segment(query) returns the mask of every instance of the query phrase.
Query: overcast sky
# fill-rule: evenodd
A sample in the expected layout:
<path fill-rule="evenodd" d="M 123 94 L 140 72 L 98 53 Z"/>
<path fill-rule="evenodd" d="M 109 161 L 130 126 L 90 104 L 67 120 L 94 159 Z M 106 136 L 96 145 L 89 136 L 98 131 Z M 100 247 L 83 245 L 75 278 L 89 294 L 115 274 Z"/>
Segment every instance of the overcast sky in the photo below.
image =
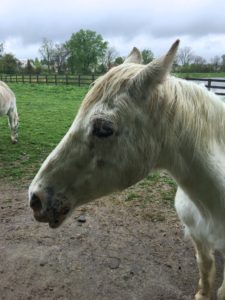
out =
<path fill-rule="evenodd" d="M 195 54 L 203 56 L 204 58 L 209 59 L 216 55 L 220 56 L 225 53 L 225 0 L 219 0 L 125 0 L 31 0 L 1 0 L 0 13 L 0 42 L 4 42 L 5 48 L 5 52 L 11 52 L 19 59 L 40 57 L 39 50 L 43 38 L 51 39 L 55 42 L 60 43 L 64 42 L 70 38 L 71 34 L 82 29 L 88 29 L 93 30 L 102 35 L 104 40 L 109 42 L 110 46 L 114 46 L 121 56 L 125 56 L 134 45 L 140 49 L 150 48 L 156 56 L 163 54 L 174 40 L 178 38 L 181 40 L 181 47 L 190 46 Z"/>

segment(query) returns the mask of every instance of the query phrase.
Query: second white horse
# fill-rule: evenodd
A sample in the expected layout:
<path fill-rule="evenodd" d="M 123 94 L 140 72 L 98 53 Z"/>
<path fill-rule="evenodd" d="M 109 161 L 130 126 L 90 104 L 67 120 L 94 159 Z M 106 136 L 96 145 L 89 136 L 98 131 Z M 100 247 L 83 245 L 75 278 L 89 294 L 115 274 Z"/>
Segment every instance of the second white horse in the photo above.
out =
<path fill-rule="evenodd" d="M 7 115 L 8 117 L 8 121 L 11 132 L 11 139 L 12 143 L 16 143 L 18 139 L 18 131 L 17 133 L 18 127 L 18 115 L 16 103 L 16 98 L 13 92 L 12 91 L 4 82 L 0 81 L 0 116 Z"/>

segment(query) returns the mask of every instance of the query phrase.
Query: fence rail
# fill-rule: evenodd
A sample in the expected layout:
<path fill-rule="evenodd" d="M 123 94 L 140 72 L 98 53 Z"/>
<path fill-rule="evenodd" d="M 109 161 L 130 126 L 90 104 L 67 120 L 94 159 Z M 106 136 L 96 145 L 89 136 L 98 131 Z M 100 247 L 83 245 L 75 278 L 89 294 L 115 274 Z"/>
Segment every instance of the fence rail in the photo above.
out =
<path fill-rule="evenodd" d="M 94 74 L 90 75 L 33 75 L 4 75 L 0 74 L 0 80 L 5 82 L 18 83 L 34 83 L 39 84 L 72 85 L 76 85 L 80 86 L 85 85 L 89 85 L 95 81 L 98 76 Z M 189 78 L 189 77 L 185 80 L 195 81 L 201 84 L 203 83 L 208 90 L 211 90 L 218 95 L 225 96 L 225 79 L 219 78 Z"/>
<path fill-rule="evenodd" d="M 220 78 L 186 78 L 186 80 L 195 81 L 196 81 L 201 84 L 203 83 L 205 87 L 212 91 L 216 94 L 218 95 L 225 96 L 225 77 L 224 79 Z"/>
<path fill-rule="evenodd" d="M 79 85 L 77 86 L 85 85 L 89 85 L 94 82 L 97 77 L 95 74 L 89 75 L 37 75 L 4 75 L 0 74 L 0 80 L 5 82 L 18 83 L 27 83 L 46 84 L 50 84 L 61 85 L 59 84 L 66 85 Z"/>

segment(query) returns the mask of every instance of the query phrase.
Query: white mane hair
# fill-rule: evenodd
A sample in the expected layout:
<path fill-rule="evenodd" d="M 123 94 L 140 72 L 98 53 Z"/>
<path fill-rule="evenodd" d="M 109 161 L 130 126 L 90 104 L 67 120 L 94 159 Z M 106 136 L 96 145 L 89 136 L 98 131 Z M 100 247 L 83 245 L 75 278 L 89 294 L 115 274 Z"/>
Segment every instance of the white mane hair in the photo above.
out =
<path fill-rule="evenodd" d="M 151 102 L 154 102 L 154 97 L 157 99 L 163 98 L 167 100 L 163 102 L 166 104 L 165 111 L 170 124 L 178 138 L 174 140 L 170 138 L 171 142 L 177 141 L 178 145 L 182 143 L 188 143 L 187 146 L 194 142 L 193 148 L 193 152 L 195 152 L 196 147 L 200 148 L 204 151 L 208 151 L 209 142 L 215 141 L 215 139 L 219 142 L 225 142 L 225 117 L 224 119 L 225 106 L 222 100 L 212 92 L 210 92 L 204 87 L 192 82 L 170 76 L 155 91 L 157 95 L 153 95 Z"/>

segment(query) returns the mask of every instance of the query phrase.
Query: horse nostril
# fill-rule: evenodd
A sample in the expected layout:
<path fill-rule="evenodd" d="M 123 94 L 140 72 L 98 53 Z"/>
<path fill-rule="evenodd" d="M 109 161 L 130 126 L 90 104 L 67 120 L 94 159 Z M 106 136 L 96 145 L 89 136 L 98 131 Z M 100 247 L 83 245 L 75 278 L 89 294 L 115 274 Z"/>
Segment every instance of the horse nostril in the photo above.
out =
<path fill-rule="evenodd" d="M 35 211 L 40 211 L 42 208 L 42 204 L 40 199 L 36 194 L 32 194 L 30 201 L 30 207 Z"/>

